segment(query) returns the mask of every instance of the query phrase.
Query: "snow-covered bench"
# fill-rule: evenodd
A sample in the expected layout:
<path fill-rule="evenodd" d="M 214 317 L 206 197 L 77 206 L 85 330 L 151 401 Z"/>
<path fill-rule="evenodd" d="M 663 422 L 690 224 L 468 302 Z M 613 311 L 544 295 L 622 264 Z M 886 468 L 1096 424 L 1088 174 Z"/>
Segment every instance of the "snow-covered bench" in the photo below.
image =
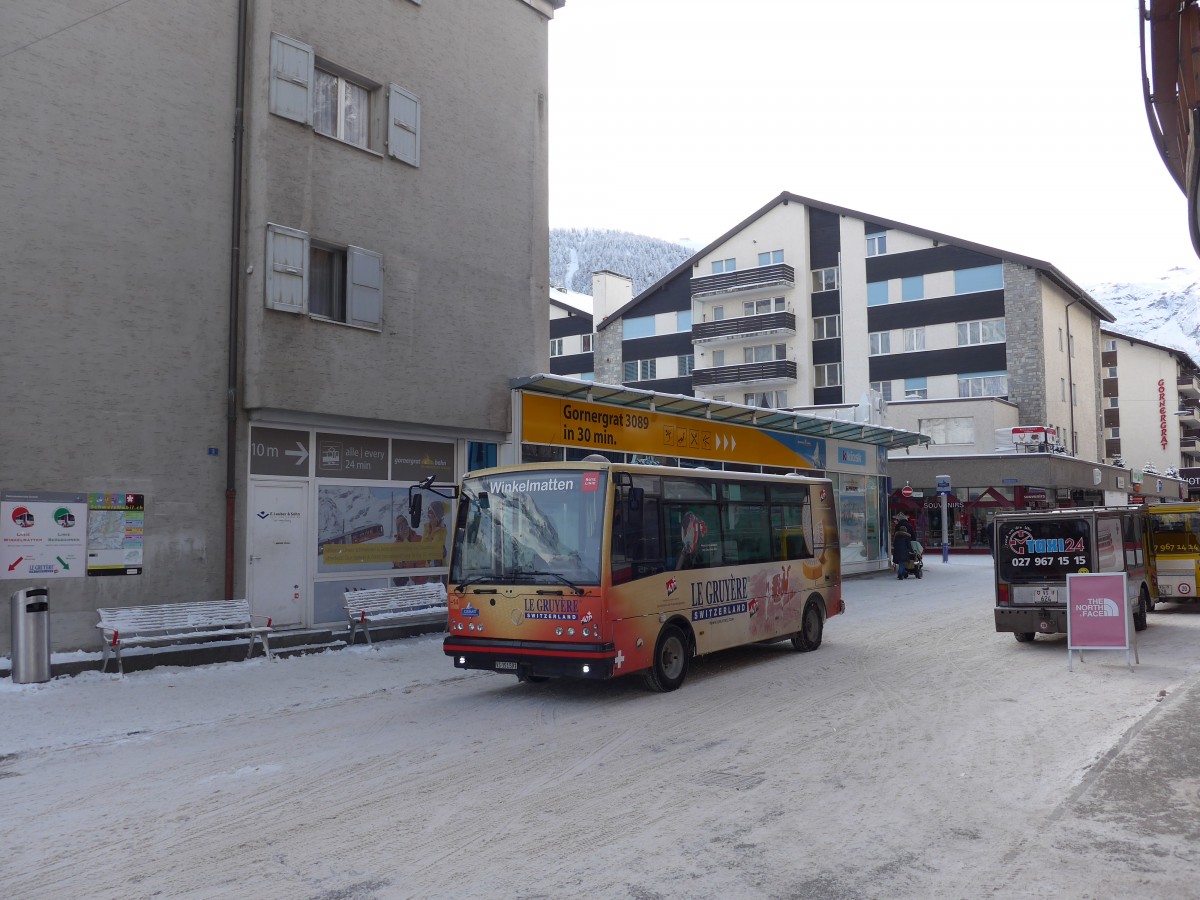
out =
<path fill-rule="evenodd" d="M 252 655 L 256 638 L 260 640 L 267 658 L 272 658 L 269 643 L 271 618 L 252 616 L 248 601 L 243 600 L 203 601 L 98 609 L 100 620 L 96 627 L 101 630 L 104 641 L 101 671 L 106 671 L 110 652 L 115 652 L 119 673 L 123 674 L 122 647 L 193 642 L 245 636 L 249 638 L 247 660 Z M 255 618 L 265 620 L 265 625 L 254 625 Z"/>
<path fill-rule="evenodd" d="M 374 589 L 352 590 L 344 592 L 345 607 L 350 627 L 347 643 L 353 644 L 357 630 L 360 626 L 368 644 L 372 643 L 370 629 L 372 625 L 394 624 L 434 624 L 448 616 L 447 592 L 445 586 L 439 582 Z"/>

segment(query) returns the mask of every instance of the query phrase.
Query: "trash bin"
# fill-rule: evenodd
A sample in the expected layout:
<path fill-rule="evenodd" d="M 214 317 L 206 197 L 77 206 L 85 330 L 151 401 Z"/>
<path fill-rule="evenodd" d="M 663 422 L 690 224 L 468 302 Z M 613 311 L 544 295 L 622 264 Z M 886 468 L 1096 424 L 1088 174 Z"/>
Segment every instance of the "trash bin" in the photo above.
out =
<path fill-rule="evenodd" d="M 18 590 L 11 597 L 12 682 L 17 683 L 47 682 L 51 679 L 48 598 L 47 587 Z"/>

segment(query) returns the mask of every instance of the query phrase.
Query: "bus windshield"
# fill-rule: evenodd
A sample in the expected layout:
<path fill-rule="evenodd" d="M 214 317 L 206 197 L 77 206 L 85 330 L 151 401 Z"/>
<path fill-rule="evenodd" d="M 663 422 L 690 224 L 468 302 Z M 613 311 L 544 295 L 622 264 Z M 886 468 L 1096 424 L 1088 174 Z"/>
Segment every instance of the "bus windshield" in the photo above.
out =
<path fill-rule="evenodd" d="M 607 472 L 572 470 L 537 470 L 468 478 L 462 483 L 450 579 L 455 583 L 553 583 L 574 588 L 599 584 Z"/>
<path fill-rule="evenodd" d="M 1189 554 L 1200 552 L 1200 514 L 1180 512 L 1174 513 L 1163 513 L 1150 511 L 1147 518 L 1150 538 L 1150 545 L 1153 552 L 1170 554 L 1174 553 Z"/>

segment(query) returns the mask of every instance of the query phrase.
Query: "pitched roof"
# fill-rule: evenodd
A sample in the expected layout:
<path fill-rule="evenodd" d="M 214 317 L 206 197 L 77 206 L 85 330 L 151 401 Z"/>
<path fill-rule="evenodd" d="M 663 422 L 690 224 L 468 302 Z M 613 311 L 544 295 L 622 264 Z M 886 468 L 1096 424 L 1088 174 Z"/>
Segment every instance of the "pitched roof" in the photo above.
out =
<path fill-rule="evenodd" d="M 697 252 L 596 325 L 597 330 L 601 330 L 614 320 L 623 316 L 664 285 L 695 265 L 697 261 L 778 206 L 793 203 L 881 225 L 1023 264 L 1042 272 L 1075 299 L 1081 301 L 1098 317 L 1104 321 L 1113 322 L 1116 318 L 1086 292 L 1052 264 L 1038 259 L 969 241 L 916 226 L 842 207 L 787 192 L 783 192 L 771 201 Z"/>

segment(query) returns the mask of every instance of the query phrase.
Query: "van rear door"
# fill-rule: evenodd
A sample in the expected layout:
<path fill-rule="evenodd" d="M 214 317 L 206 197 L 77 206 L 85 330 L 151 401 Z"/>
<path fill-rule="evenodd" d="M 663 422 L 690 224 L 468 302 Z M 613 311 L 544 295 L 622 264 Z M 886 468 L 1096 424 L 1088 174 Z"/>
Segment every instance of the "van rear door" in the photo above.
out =
<path fill-rule="evenodd" d="M 1013 586 L 1010 592 L 1010 603 L 1017 604 L 1066 603 L 1065 593 L 1044 588 L 1047 582 L 1065 585 L 1067 574 L 1097 571 L 1094 556 L 1091 523 L 1088 517 L 1045 520 L 998 520 L 996 550 L 997 574 L 1000 581 Z"/>

